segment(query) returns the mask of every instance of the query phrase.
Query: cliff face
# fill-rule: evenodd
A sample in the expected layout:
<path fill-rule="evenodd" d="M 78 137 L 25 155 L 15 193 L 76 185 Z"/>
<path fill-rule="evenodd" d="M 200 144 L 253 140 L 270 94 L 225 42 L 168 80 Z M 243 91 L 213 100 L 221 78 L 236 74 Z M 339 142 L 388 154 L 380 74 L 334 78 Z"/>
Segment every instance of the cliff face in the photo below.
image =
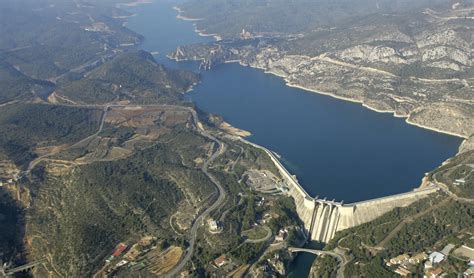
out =
<path fill-rule="evenodd" d="M 474 39 L 474 32 L 471 26 L 474 22 L 470 17 L 474 12 L 474 5 L 461 10 L 446 9 L 435 12 L 428 9 L 419 14 L 403 16 L 395 19 L 389 15 L 376 15 L 355 22 L 350 25 L 327 29 L 319 29 L 307 33 L 282 37 L 258 37 L 250 39 L 237 39 L 220 41 L 210 44 L 182 47 L 171 57 L 182 60 L 187 59 L 201 60 L 203 68 L 208 69 L 220 62 L 238 61 L 242 64 L 262 69 L 285 79 L 289 85 L 301 87 L 313 91 L 359 102 L 372 109 L 383 112 L 392 112 L 397 116 L 408 117 L 410 123 L 453 134 L 468 137 L 474 133 L 474 75 L 472 50 Z"/>

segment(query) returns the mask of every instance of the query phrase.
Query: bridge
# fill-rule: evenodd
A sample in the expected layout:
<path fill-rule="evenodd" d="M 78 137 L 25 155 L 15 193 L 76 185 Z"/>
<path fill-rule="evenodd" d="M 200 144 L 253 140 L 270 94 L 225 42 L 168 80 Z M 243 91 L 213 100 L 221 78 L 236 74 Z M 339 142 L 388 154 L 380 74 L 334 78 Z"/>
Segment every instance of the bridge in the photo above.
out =
<path fill-rule="evenodd" d="M 289 189 L 288 193 L 295 201 L 297 213 L 304 224 L 308 239 L 325 243 L 329 242 L 334 236 L 336 232 L 363 224 L 371 221 L 397 207 L 404 207 L 439 190 L 437 186 L 428 186 L 408 192 L 349 204 L 318 198 L 314 198 L 309 195 L 299 183 L 296 177 L 288 172 L 274 153 L 263 147 L 241 138 L 236 139 L 262 150 L 267 153 L 279 172 Z"/>
<path fill-rule="evenodd" d="M 338 261 L 338 267 L 336 277 L 344 277 L 344 271 L 345 265 L 350 261 L 345 256 L 334 251 L 325 251 L 316 249 L 300 248 L 290 247 L 289 246 L 288 251 L 292 253 L 300 252 L 304 252 L 314 254 L 318 256 L 325 255 L 331 256 L 337 259 Z"/>
<path fill-rule="evenodd" d="M 28 270 L 32 268 L 45 262 L 46 260 L 47 259 L 42 259 L 40 260 L 39 260 L 32 262 L 16 267 L 9 269 L 7 269 L 4 265 L 0 264 L 0 277 L 3 278 L 11 277 L 16 273 Z"/>
<path fill-rule="evenodd" d="M 317 249 L 301 248 L 293 247 L 289 247 L 288 250 L 289 252 L 294 253 L 302 252 L 311 253 L 319 256 L 322 255 L 328 255 L 333 256 L 339 259 L 341 260 L 339 261 L 344 261 L 343 256 L 340 255 L 332 251 L 326 251 Z"/>

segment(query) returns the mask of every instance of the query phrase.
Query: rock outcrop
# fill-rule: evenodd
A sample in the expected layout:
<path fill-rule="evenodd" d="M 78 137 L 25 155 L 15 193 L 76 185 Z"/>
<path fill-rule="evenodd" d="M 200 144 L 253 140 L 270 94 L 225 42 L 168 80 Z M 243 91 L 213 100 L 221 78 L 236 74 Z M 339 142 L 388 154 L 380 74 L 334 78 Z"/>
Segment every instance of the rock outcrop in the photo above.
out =
<path fill-rule="evenodd" d="M 345 29 L 339 28 L 296 36 L 225 40 L 209 44 L 202 44 L 182 47 L 170 56 L 178 60 L 192 59 L 202 61 L 202 67 L 208 69 L 217 64 L 234 61 L 249 66 L 262 69 L 285 79 L 288 85 L 300 87 L 315 92 L 362 103 L 366 107 L 381 112 L 392 112 L 395 116 L 406 117 L 410 123 L 439 131 L 457 135 L 467 138 L 474 133 L 474 95 L 473 44 L 474 32 L 458 13 L 465 11 L 447 10 L 434 16 L 427 14 L 422 14 L 405 22 L 396 21 L 379 26 L 374 22 Z M 459 17 L 459 20 L 447 21 L 440 16 Z"/>

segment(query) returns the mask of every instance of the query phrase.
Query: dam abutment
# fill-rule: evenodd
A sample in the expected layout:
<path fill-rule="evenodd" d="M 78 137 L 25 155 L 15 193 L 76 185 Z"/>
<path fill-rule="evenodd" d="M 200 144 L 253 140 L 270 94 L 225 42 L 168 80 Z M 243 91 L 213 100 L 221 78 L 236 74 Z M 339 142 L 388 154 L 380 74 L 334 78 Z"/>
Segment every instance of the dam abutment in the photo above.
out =
<path fill-rule="evenodd" d="M 327 243 L 333 238 L 336 232 L 363 224 L 369 222 L 394 209 L 394 208 L 407 206 L 420 199 L 424 198 L 438 190 L 438 188 L 433 186 L 429 186 L 404 193 L 347 204 L 340 202 L 325 200 L 327 199 L 314 198 L 309 195 L 299 183 L 296 177 L 288 172 L 273 152 L 263 147 L 241 138 L 239 138 L 240 141 L 249 144 L 266 152 L 278 170 L 282 178 L 288 187 L 288 195 L 294 199 L 296 206 L 296 210 L 304 225 L 305 230 L 311 240 Z"/>

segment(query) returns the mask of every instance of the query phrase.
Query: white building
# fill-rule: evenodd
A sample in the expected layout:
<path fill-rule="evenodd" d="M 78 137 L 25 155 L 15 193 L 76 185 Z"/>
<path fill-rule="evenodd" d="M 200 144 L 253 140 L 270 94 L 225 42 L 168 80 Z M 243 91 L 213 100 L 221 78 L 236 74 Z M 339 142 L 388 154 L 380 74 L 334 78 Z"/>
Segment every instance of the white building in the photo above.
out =
<path fill-rule="evenodd" d="M 437 264 L 441 262 L 445 259 L 445 255 L 439 252 L 435 252 L 437 251 L 430 253 L 428 260 L 433 264 Z"/>

